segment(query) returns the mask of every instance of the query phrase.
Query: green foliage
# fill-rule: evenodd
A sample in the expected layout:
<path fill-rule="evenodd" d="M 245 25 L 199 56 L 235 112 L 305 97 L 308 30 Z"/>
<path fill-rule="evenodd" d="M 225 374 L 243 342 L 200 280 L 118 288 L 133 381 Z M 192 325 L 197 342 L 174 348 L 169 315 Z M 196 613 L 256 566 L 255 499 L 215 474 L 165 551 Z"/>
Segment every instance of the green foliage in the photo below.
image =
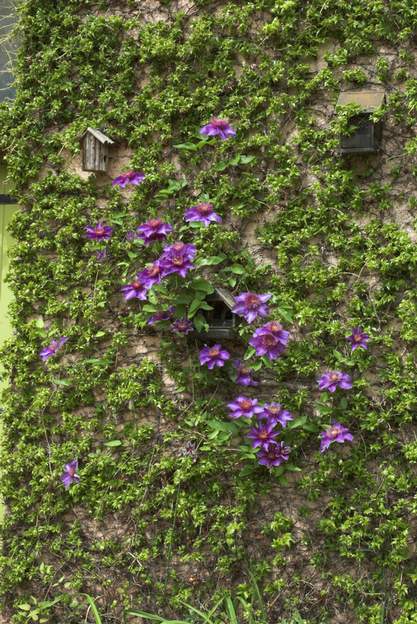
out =
<path fill-rule="evenodd" d="M 0 108 L 1 141 L 22 210 L 12 225 L 16 246 L 9 280 L 16 297 L 11 310 L 16 334 L 3 351 L 3 361 L 12 385 L 3 397 L 5 429 L 1 491 L 9 509 L 3 528 L 0 585 L 12 622 L 28 622 L 34 615 L 64 624 L 81 621 L 85 614 L 84 592 L 102 597 L 99 604 L 116 619 L 137 603 L 149 612 L 189 618 L 188 604 L 204 613 L 210 599 L 222 600 L 222 618 L 252 623 L 329 624 L 337 613 L 349 613 L 358 622 L 407 624 L 415 621 L 416 568 L 412 534 L 417 512 L 414 427 L 417 399 L 415 310 L 417 249 L 406 231 L 392 216 L 399 204 L 415 216 L 416 201 L 410 194 L 416 175 L 414 46 L 417 12 L 414 2 L 292 0 L 196 1 L 191 12 L 177 11 L 175 2 L 160 2 L 166 20 L 143 20 L 138 1 L 120 2 L 121 13 L 113 16 L 107 2 L 24 0 L 20 10 L 20 53 L 15 104 Z M 198 341 L 175 338 L 161 325 L 161 365 L 145 357 L 139 346 L 156 337 L 146 320 L 165 301 L 190 314 L 200 331 L 212 286 L 272 293 L 276 317 L 295 334 L 286 355 L 266 370 L 249 349 L 245 355 L 268 377 L 267 398 L 281 402 L 297 416 L 285 434 L 293 449 L 290 470 L 267 471 L 256 465 L 238 424 L 225 420 L 225 402 L 237 391 L 232 379 L 202 370 L 197 361 Z M 155 249 L 125 239 L 125 233 L 156 214 L 166 216 L 180 237 L 197 245 L 199 272 L 171 290 L 158 287 L 145 305 L 122 305 L 119 287 L 156 256 Z M 348 130 L 351 108 L 328 113 L 341 88 L 366 84 L 369 68 L 387 87 L 386 117 L 395 153 L 356 161 L 337 157 L 339 134 Z M 130 167 L 146 171 L 146 182 L 128 194 L 112 189 L 104 176 L 82 180 L 68 168 L 69 158 L 79 158 L 79 137 L 87 126 L 99 127 L 132 152 Z M 341 396 L 316 396 L 316 376 L 326 368 L 340 368 L 354 375 L 354 390 Z M 334 417 L 354 431 L 354 445 L 318 455 L 318 432 Z M 223 227 L 185 227 L 184 210 L 200 201 L 211 201 L 224 219 Z M 213 115 L 228 116 L 238 132 L 234 141 L 203 140 L 197 130 Z M 114 227 L 106 262 L 95 258 L 102 245 L 85 240 L 84 227 L 101 219 Z M 350 353 L 345 337 L 359 323 L 372 335 L 370 350 Z M 64 334 L 70 336 L 63 353 L 43 366 L 38 354 L 50 338 Z M 80 484 L 65 492 L 59 480 L 63 465 L 75 456 L 80 462 Z M 230 346 L 234 356 L 242 356 L 252 328 L 242 325 L 239 344 Z M 164 383 L 168 373 L 181 395 L 168 395 Z M 256 229 L 257 240 L 250 249 L 241 243 Z M 397 57 L 376 54 L 381 45 L 397 51 Z M 324 60 L 316 70 L 310 63 L 322 52 Z M 228 589 L 234 602 L 223 600 Z"/>

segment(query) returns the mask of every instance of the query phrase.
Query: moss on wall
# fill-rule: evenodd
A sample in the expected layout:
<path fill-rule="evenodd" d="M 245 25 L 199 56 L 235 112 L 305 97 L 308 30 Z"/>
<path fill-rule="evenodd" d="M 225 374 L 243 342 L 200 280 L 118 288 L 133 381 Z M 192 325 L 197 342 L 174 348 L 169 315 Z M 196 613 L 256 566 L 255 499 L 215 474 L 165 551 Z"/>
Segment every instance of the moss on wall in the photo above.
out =
<path fill-rule="evenodd" d="M 247 598 L 253 575 L 267 601 L 269 623 L 281 621 L 298 609 L 311 623 L 352 622 L 408 624 L 417 621 L 415 535 L 416 446 L 415 442 L 416 378 L 416 162 L 415 111 L 417 104 L 416 41 L 417 7 L 413 1 L 261 0 L 246 2 L 97 2 L 26 0 L 21 6 L 21 45 L 15 105 L 1 111 L 2 142 L 22 209 L 11 230 L 18 243 L 12 265 L 14 337 L 2 354 L 12 383 L 6 395 L 3 495 L 9 510 L 3 530 L 1 589 L 12 622 L 27 621 L 17 607 L 32 594 L 40 601 L 59 597 L 47 620 L 62 624 L 80 621 L 84 609 L 80 591 L 96 596 L 109 621 L 122 621 L 121 609 L 132 605 L 181 615 L 183 599 L 202 605 L 227 588 Z M 250 289 L 274 292 L 276 314 L 294 334 L 288 352 L 267 371 L 274 383 L 259 390 L 306 420 L 288 434 L 296 472 L 278 476 L 245 459 L 234 443 L 212 424 L 225 421 L 225 403 L 237 390 L 222 372 L 209 374 L 197 366 L 198 343 L 161 335 L 162 360 L 148 355 L 148 311 L 121 302 L 120 286 L 154 254 L 126 240 L 125 233 L 155 214 L 165 215 L 186 240 L 193 238 L 201 257 L 220 257 L 219 263 L 205 268 L 206 275 L 237 293 Z M 334 112 L 339 90 L 363 84 L 383 85 L 387 93 L 383 150 L 380 155 L 344 160 L 337 155 L 338 134 L 347 125 L 347 112 Z M 111 188 L 109 176 L 78 176 L 79 137 L 87 126 L 99 127 L 118 142 L 111 171 L 117 174 L 129 155 L 131 168 L 146 171 L 146 182 L 127 194 Z M 197 199 L 209 198 L 225 220 L 223 228 L 184 229 L 183 212 Z M 355 389 L 339 398 L 318 396 L 315 377 L 325 368 L 341 368 L 353 374 Z M 318 455 L 319 426 L 333 417 L 350 426 L 355 444 Z M 199 145 L 198 129 L 213 115 L 229 117 L 238 131 L 234 141 Z M 115 227 L 105 262 L 97 260 L 96 247 L 84 238 L 84 227 L 101 219 Z M 345 336 L 359 323 L 371 334 L 370 349 L 350 355 Z M 38 354 L 52 336 L 69 335 L 64 353 L 44 366 Z M 76 456 L 80 463 L 80 484 L 65 492 L 59 479 L 64 463 Z M 241 354 L 251 329 L 242 326 L 242 342 L 230 348 Z M 163 375 L 174 378 L 178 390 L 168 392 Z"/>

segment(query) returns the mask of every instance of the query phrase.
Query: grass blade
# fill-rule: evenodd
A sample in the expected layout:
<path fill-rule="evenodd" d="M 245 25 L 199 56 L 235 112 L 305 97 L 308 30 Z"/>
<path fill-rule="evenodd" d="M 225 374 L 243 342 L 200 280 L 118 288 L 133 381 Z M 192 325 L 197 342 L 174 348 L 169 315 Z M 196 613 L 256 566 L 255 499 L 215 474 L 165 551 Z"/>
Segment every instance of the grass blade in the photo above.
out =
<path fill-rule="evenodd" d="M 203 612 L 189 604 L 183 601 L 179 600 L 180 603 L 187 607 L 190 611 L 195 613 L 201 617 L 206 624 L 215 624 L 212 619 L 207 616 Z"/>
<path fill-rule="evenodd" d="M 139 617 L 155 622 L 159 622 L 161 624 L 189 624 L 191 623 L 181 620 L 168 620 L 157 615 L 146 612 L 139 610 L 134 611 L 130 611 L 126 614 Z"/>
<path fill-rule="evenodd" d="M 95 621 L 95 624 L 102 624 L 101 616 L 100 615 L 94 600 L 91 596 L 87 594 L 83 594 L 86 598 L 92 613 L 93 613 Z"/>
<path fill-rule="evenodd" d="M 231 596 L 227 596 L 225 599 L 226 605 L 227 610 L 230 621 L 230 624 L 239 624 L 238 621 L 236 611 L 233 602 L 230 597 Z"/>

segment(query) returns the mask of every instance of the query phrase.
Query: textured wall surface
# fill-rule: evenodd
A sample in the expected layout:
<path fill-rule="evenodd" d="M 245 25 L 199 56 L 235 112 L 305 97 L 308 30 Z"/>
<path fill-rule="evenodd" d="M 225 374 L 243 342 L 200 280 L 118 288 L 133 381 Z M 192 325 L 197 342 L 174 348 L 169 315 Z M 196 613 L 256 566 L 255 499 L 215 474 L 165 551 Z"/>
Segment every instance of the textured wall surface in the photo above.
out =
<path fill-rule="evenodd" d="M 1 583 L 5 622 L 28 622 L 22 604 L 41 604 L 48 622 L 82 622 L 86 611 L 83 591 L 95 597 L 106 622 L 123 622 L 125 608 L 136 607 L 178 617 L 187 613 L 183 600 L 203 609 L 226 591 L 247 603 L 240 620 L 265 624 L 291 623 L 296 611 L 309 623 L 411 624 L 417 621 L 416 598 L 416 356 L 417 174 L 415 117 L 417 106 L 417 7 L 414 1 L 253 0 L 248 2 L 203 0 L 130 1 L 26 0 L 20 9 L 20 54 L 15 105 L 0 111 L 1 140 L 22 210 L 10 228 L 17 242 L 9 281 L 16 297 L 12 309 L 15 333 L 2 354 L 11 384 L 4 396 L 5 439 L 1 489 L 8 511 L 4 526 Z M 249 290 L 273 293 L 270 315 L 292 333 L 285 355 L 272 363 L 246 350 L 255 326 L 241 323 L 237 339 L 223 343 L 235 359 L 247 356 L 261 384 L 245 390 L 236 385 L 231 366 L 210 371 L 198 363 L 199 339 L 174 335 L 168 325 L 148 326 L 149 316 L 162 305 L 190 308 L 198 296 L 197 277 L 238 294 Z M 161 243 L 145 247 L 125 235 L 155 215 L 173 224 L 170 242 L 180 239 L 197 246 L 197 268 L 182 279 L 170 278 L 141 301 L 125 302 L 119 289 L 162 252 Z M 288 465 L 270 471 L 256 463 L 241 423 L 230 426 L 227 403 L 239 394 L 282 403 L 295 417 L 281 436 L 292 449 Z M 378 155 L 340 157 L 339 134 L 346 130 L 352 110 L 335 108 L 341 89 L 385 89 L 387 102 L 377 113 L 383 120 L 383 143 Z M 107 175 L 82 172 L 79 138 L 88 126 L 99 128 L 116 141 Z M 184 223 L 184 210 L 201 201 L 211 201 L 224 222 L 204 228 Z M 335 419 L 350 428 L 354 441 L 319 454 L 320 434 Z M 228 118 L 238 134 L 234 139 L 202 141 L 198 131 L 212 116 Z M 332 394 L 317 391 L 317 377 L 333 368 L 351 374 L 354 388 Z M 111 178 L 131 169 L 145 172 L 145 181 L 137 187 L 111 188 Z M 84 229 L 100 220 L 114 228 L 108 243 L 89 242 Z M 346 338 L 358 324 L 370 335 L 369 349 L 352 352 Z M 60 480 L 64 464 L 78 458 L 80 482 L 65 490 Z M 69 336 L 65 346 L 45 363 L 39 351 L 61 335 Z M 263 606 L 254 594 L 255 580 L 265 601 Z"/>

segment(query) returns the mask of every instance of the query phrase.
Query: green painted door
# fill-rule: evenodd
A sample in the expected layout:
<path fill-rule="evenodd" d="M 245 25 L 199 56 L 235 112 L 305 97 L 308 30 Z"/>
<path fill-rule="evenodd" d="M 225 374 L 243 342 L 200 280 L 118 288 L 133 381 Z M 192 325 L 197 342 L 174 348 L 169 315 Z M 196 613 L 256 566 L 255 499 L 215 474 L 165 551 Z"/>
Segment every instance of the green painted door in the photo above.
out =
<path fill-rule="evenodd" d="M 8 317 L 8 307 L 12 297 L 10 290 L 4 280 L 8 270 L 9 261 L 8 252 L 13 243 L 13 240 L 7 230 L 7 227 L 13 215 L 17 208 L 15 204 L 10 203 L 11 199 L 5 181 L 5 171 L 0 168 L 0 347 L 11 335 L 11 328 L 10 321 Z M 7 381 L 0 379 L 0 393 Z M 3 515 L 3 507 L 0 500 L 0 522 Z M 1 420 L 0 422 L 0 442 L 1 440 Z"/>

